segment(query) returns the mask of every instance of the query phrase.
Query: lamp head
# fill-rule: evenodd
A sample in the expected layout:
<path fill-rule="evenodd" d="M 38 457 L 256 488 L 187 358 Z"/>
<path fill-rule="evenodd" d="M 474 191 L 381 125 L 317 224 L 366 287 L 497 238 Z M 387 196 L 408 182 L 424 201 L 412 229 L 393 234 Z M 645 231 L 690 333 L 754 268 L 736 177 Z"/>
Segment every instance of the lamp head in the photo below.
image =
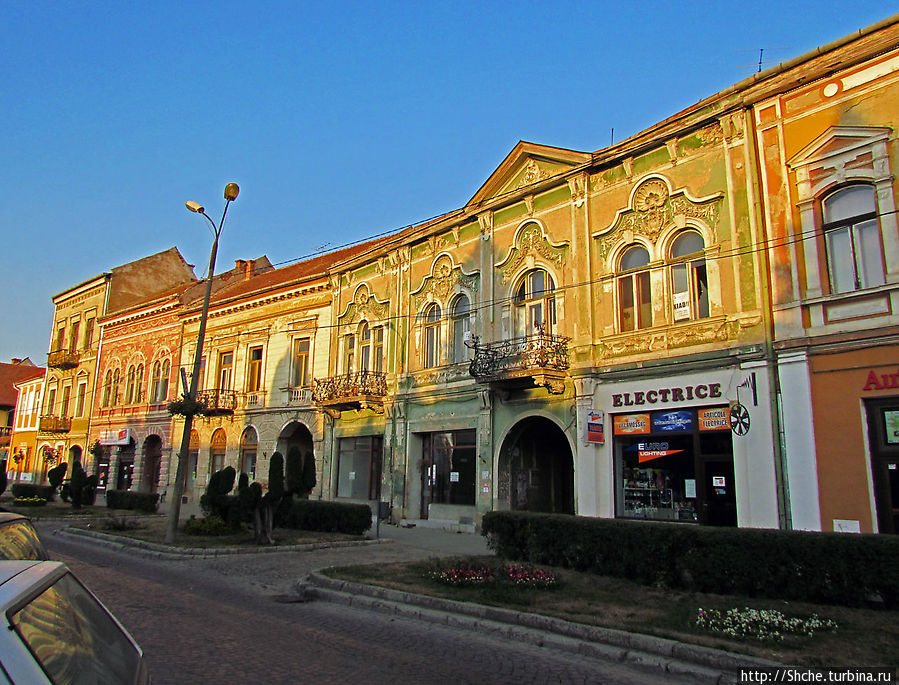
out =
<path fill-rule="evenodd" d="M 194 201 L 189 201 L 185 202 L 187 209 L 193 212 L 204 214 L 204 207 L 198 203 Z"/>
<path fill-rule="evenodd" d="M 238 184 L 232 182 L 227 184 L 224 190 L 224 197 L 228 202 L 232 201 L 236 199 L 239 193 L 239 189 Z"/>

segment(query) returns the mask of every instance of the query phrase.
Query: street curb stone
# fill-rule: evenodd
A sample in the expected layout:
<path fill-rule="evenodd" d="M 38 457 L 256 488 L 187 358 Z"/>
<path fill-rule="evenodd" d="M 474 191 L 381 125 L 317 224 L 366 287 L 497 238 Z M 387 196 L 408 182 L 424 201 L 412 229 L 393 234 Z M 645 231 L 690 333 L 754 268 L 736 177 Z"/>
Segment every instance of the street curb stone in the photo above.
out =
<path fill-rule="evenodd" d="M 695 645 L 686 645 L 673 640 L 608 628 L 585 625 L 539 615 L 427 596 L 334 579 L 313 571 L 307 578 L 307 584 L 299 584 L 298 590 L 303 596 L 473 630 L 481 630 L 538 646 L 551 646 L 557 649 L 608 661 L 629 663 L 636 666 L 718 685 L 738 682 L 740 668 L 768 668 L 782 666 L 774 662 Z"/>
<path fill-rule="evenodd" d="M 91 541 L 111 548 L 135 550 L 145 556 L 155 558 L 172 559 L 189 557 L 194 558 L 211 558 L 239 554 L 254 554 L 299 552 L 330 548 L 364 546 L 382 544 L 392 544 L 393 540 L 383 539 L 370 539 L 355 541 L 336 541 L 265 547 L 226 547 L 213 549 L 205 548 L 181 548 L 89 530 L 73 528 L 56 529 L 53 534 L 74 538 L 87 538 Z"/>

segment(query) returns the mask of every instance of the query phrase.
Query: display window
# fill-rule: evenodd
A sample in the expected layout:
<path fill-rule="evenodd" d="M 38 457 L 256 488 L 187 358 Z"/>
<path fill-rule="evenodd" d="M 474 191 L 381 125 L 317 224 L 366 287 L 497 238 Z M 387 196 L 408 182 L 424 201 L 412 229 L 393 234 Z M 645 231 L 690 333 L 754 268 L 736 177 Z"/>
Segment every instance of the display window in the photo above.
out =
<path fill-rule="evenodd" d="M 476 456 L 475 429 L 449 432 L 432 433 L 424 435 L 422 466 L 422 511 L 427 512 L 429 504 L 474 505 L 476 494 Z"/>
<path fill-rule="evenodd" d="M 337 496 L 343 498 L 374 500 L 379 499 L 383 441 L 383 436 L 359 436 L 361 437 L 340 438 L 338 442 L 338 473 Z"/>
<path fill-rule="evenodd" d="M 613 415 L 613 443 L 616 478 L 616 513 L 617 517 L 723 525 L 736 525 L 736 516 L 732 441 L 729 420 L 729 406 Z"/>

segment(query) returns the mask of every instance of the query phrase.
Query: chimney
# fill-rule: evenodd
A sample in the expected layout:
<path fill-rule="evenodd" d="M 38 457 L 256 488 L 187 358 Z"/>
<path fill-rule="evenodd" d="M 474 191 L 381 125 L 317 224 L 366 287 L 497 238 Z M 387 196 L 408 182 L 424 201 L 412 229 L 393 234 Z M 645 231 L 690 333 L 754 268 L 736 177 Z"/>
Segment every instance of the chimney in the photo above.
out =
<path fill-rule="evenodd" d="M 245 260 L 239 259 L 235 261 L 235 271 L 239 273 L 243 273 L 244 280 L 249 280 L 252 276 L 255 270 L 256 260 Z"/>

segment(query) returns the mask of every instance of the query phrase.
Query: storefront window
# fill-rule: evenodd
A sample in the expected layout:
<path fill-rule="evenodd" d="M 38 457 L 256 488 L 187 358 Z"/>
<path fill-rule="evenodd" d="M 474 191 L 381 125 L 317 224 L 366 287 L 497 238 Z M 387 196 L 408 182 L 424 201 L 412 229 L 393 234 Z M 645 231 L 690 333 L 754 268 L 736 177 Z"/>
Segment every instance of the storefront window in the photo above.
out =
<path fill-rule="evenodd" d="M 424 442 L 422 470 L 423 510 L 427 512 L 427 505 L 431 504 L 474 505 L 476 486 L 476 456 L 475 429 L 462 431 L 446 432 L 426 434 Z"/>
<path fill-rule="evenodd" d="M 368 500 L 375 500 L 380 498 L 380 483 L 383 436 L 364 436 L 351 438 L 340 438 L 338 444 L 338 481 L 337 496 L 341 497 Z"/>
<path fill-rule="evenodd" d="M 669 521 L 694 522 L 722 525 L 736 525 L 735 493 L 733 479 L 733 453 L 728 406 L 664 411 L 636 414 L 613 415 L 614 447 L 616 475 L 616 513 L 619 517 Z"/>

